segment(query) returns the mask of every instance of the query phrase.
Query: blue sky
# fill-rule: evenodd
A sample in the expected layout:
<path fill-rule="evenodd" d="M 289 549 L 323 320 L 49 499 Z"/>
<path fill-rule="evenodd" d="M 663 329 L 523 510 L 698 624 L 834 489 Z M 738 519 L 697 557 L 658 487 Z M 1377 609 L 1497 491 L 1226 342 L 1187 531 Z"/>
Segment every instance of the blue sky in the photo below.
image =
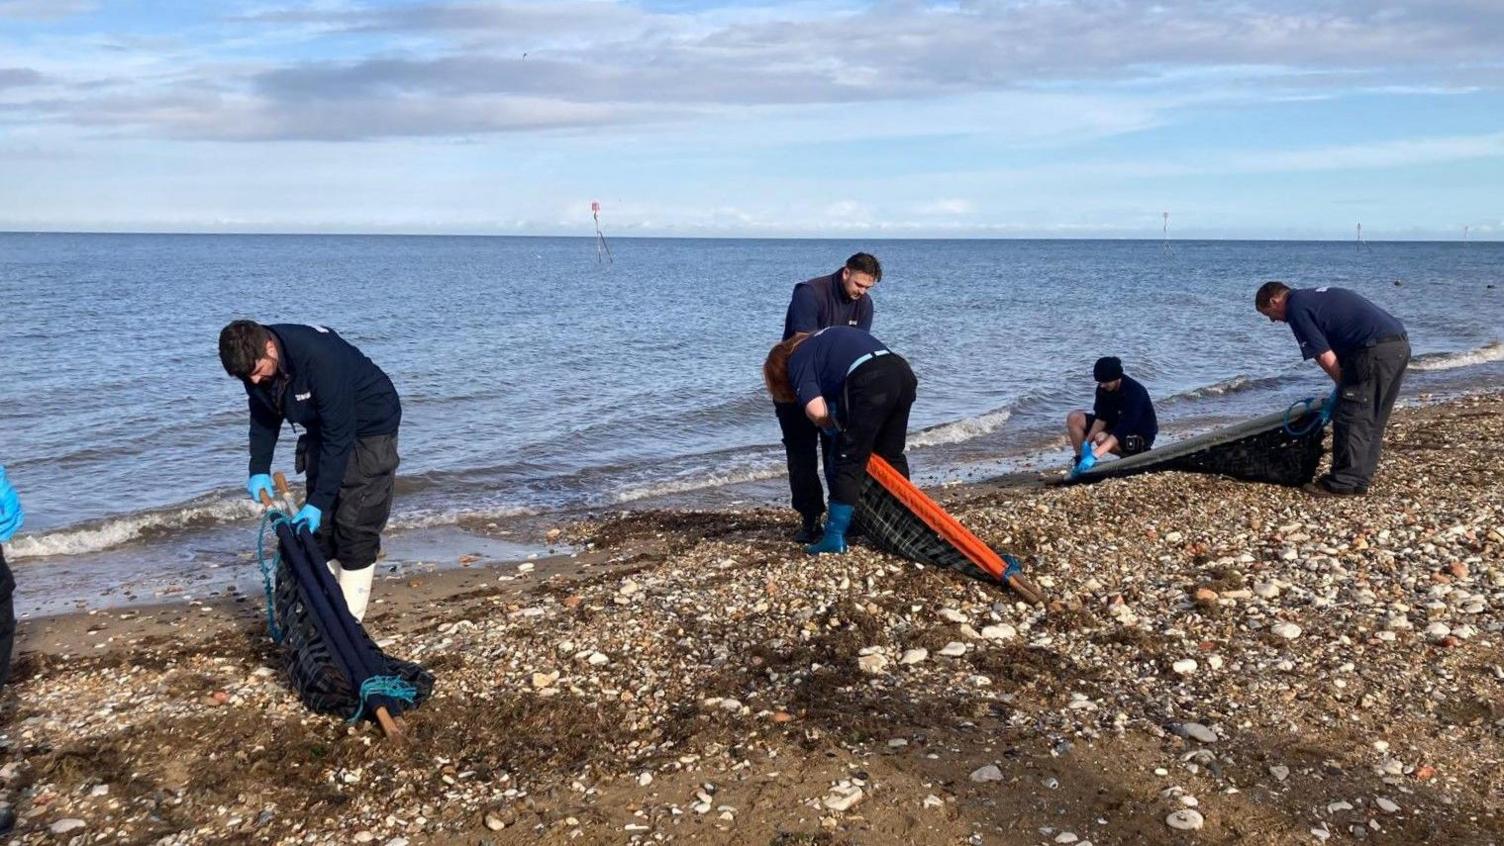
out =
<path fill-rule="evenodd" d="M 516 2 L 114 3 L 83 0 L 0 0 L 0 229 L 581 234 L 594 199 L 611 234 L 881 237 L 1158 237 L 1165 210 L 1173 237 L 1352 238 L 1357 222 L 1374 238 L 1504 239 L 1504 5 L 1496 0 L 1237 2 L 1098 0 L 888 2 Z"/>

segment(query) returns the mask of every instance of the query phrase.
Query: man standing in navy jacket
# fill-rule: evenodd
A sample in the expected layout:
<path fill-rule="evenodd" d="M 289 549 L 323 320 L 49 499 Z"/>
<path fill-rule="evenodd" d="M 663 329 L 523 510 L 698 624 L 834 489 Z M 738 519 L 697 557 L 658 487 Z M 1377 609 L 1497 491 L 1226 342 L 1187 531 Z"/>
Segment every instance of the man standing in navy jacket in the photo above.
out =
<path fill-rule="evenodd" d="M 1411 354 L 1405 327 L 1399 320 L 1352 290 L 1334 287 L 1293 290 L 1280 281 L 1268 281 L 1257 290 L 1255 308 L 1270 320 L 1288 323 L 1305 359 L 1314 359 L 1337 385 L 1337 405 L 1332 416 L 1333 440 L 1331 469 L 1325 477 L 1304 487 L 1307 492 L 1316 496 L 1366 495 L 1380 460 L 1383 432 L 1402 384 Z"/>
<path fill-rule="evenodd" d="M 786 341 L 797 333 L 812 333 L 830 326 L 849 326 L 870 332 L 875 307 L 868 291 L 881 280 L 882 270 L 877 258 L 867 253 L 857 253 L 848 258 L 844 266 L 833 274 L 808 280 L 796 285 L 787 312 L 782 340 Z M 828 477 L 835 443 L 811 422 L 798 402 L 775 402 L 775 412 L 780 425 L 786 456 L 793 508 L 800 513 L 803 525 L 795 537 L 799 543 L 813 543 L 822 537 L 821 517 L 825 509 L 820 477 L 820 454 L 824 454 Z"/>
<path fill-rule="evenodd" d="M 271 493 L 270 465 L 283 421 L 298 429 L 297 471 L 307 473 L 305 505 L 294 518 L 312 531 L 338 580 L 352 615 L 360 621 L 368 605 L 374 564 L 380 552 L 380 535 L 390 515 L 398 457 L 397 438 L 402 413 L 398 394 L 387 375 L 355 347 L 326 327 L 282 324 L 264 326 L 244 319 L 227 324 L 219 338 L 221 361 L 228 375 L 243 380 L 248 399 L 250 464 L 247 490 L 254 501 L 263 490 Z"/>

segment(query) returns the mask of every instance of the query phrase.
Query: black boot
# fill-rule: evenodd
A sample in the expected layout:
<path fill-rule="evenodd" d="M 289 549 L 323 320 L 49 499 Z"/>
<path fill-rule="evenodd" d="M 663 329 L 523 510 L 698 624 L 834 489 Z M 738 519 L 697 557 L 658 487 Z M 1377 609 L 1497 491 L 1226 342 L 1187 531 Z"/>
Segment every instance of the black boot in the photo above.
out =
<path fill-rule="evenodd" d="M 821 539 L 824 533 L 820 514 L 803 515 L 802 525 L 799 531 L 795 533 L 794 540 L 800 544 L 811 544 Z"/>

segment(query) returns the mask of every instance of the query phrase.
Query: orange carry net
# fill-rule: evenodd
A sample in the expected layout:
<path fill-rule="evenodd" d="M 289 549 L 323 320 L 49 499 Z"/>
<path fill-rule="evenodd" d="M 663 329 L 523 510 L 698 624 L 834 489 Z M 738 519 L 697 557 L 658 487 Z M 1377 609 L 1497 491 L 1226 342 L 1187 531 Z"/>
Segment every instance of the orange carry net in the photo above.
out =
<path fill-rule="evenodd" d="M 880 456 L 873 453 L 866 468 L 869 476 L 907 511 L 937 535 L 942 542 L 952 548 L 967 560 L 1009 587 L 1033 604 L 1043 604 L 1044 597 L 1039 589 L 1023 576 L 1016 558 L 1001 555 L 988 546 Z M 911 555 L 904 542 L 885 537 L 885 521 L 873 518 L 873 512 L 880 507 L 865 491 L 859 509 L 860 518 L 878 542 L 902 554 Z"/>

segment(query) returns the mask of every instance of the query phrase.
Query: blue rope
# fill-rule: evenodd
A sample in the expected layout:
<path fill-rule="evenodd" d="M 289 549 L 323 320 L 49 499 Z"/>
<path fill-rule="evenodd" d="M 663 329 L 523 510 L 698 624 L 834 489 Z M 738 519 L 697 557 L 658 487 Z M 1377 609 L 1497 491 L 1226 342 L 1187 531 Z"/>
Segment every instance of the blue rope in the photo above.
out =
<path fill-rule="evenodd" d="M 265 594 L 267 619 L 269 631 L 275 643 L 282 644 L 284 634 L 276 624 L 274 612 L 274 594 L 275 574 L 281 562 L 280 548 L 269 562 L 265 554 L 265 538 L 268 525 L 275 526 L 280 523 L 288 521 L 286 515 L 275 509 L 267 509 L 263 514 L 258 532 L 257 545 L 258 564 L 262 575 Z"/>
<path fill-rule="evenodd" d="M 1292 427 L 1292 413 L 1299 407 L 1299 412 L 1293 415 L 1293 419 L 1298 419 L 1306 414 L 1317 400 L 1317 397 L 1309 397 L 1291 404 L 1286 410 L 1284 415 L 1283 428 L 1286 433 L 1295 437 L 1303 437 L 1330 423 L 1334 412 L 1339 394 L 1339 389 L 1334 388 L 1332 392 L 1321 409 L 1315 420 L 1298 430 Z"/>
<path fill-rule="evenodd" d="M 366 711 L 369 697 L 378 696 L 399 700 L 409 705 L 414 703 L 417 691 L 414 685 L 396 676 L 371 676 L 362 683 L 360 690 L 360 702 L 355 712 L 346 722 L 353 724 L 358 722 Z"/>
<path fill-rule="evenodd" d="M 1002 557 L 1006 565 L 1003 575 L 1003 581 L 1006 582 L 1009 577 L 1022 575 L 1022 570 L 1020 562 L 1014 555 L 1004 553 Z"/>

